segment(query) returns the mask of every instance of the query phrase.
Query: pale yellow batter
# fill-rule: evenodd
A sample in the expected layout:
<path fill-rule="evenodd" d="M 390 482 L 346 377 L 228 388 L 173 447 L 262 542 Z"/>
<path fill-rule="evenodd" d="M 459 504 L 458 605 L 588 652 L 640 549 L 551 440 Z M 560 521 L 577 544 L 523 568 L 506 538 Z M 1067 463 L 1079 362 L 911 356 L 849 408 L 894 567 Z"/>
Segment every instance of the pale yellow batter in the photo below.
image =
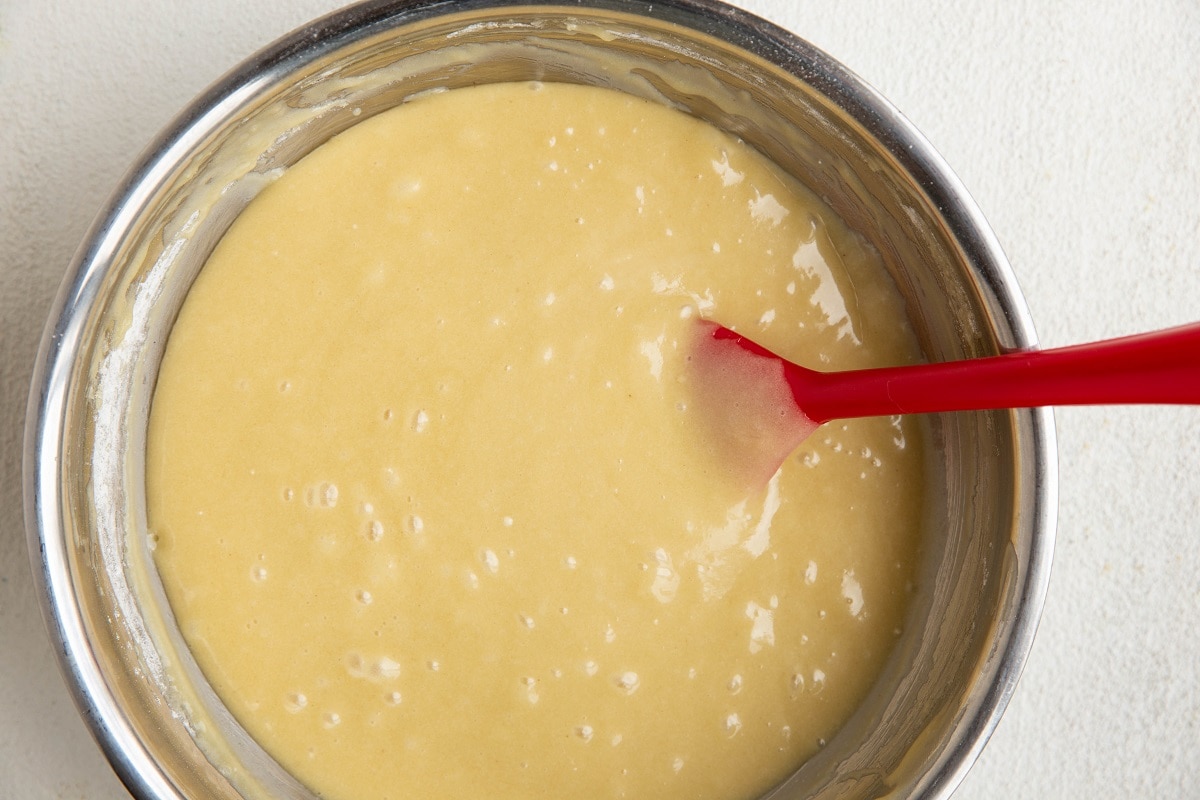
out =
<path fill-rule="evenodd" d="M 305 158 L 255 200 L 228 233 L 197 280 L 172 333 L 154 397 L 147 457 L 148 510 L 158 566 L 181 630 L 217 693 L 252 735 L 302 781 L 327 798 L 754 798 L 788 775 L 837 731 L 873 683 L 900 631 L 918 555 L 923 470 L 919 427 L 894 419 L 824 426 L 763 488 L 747 495 L 712 448 L 713 435 L 692 408 L 699 387 L 686 358 L 697 318 L 717 318 L 804 364 L 835 369 L 911 361 L 918 355 L 898 297 L 872 254 L 815 200 L 744 145 L 681 113 L 607 90 L 557 85 L 502 85 L 432 95 L 363 122 Z"/>

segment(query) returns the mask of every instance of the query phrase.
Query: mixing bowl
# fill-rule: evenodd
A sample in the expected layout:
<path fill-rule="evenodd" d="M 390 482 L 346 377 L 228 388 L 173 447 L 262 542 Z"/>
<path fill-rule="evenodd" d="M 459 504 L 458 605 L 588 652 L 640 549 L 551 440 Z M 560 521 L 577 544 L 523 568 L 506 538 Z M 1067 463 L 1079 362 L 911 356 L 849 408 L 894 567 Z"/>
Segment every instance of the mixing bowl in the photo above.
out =
<path fill-rule="evenodd" d="M 137 798 L 313 797 L 245 734 L 200 675 L 176 628 L 153 567 L 145 521 L 144 460 L 146 424 L 156 373 L 174 317 L 208 254 L 246 203 L 275 175 L 340 131 L 425 92 L 501 81 L 557 81 L 607 86 L 683 110 L 741 138 L 813 189 L 880 252 L 900 291 L 927 358 L 937 361 L 1034 346 L 1034 332 L 1008 263 L 972 200 L 930 145 L 881 97 L 834 60 L 782 29 L 713 0 L 587 0 L 579 2 L 366 2 L 316 21 L 249 59 L 185 110 L 130 173 L 87 235 L 58 296 L 38 358 L 27 420 L 25 494 L 31 551 L 48 625 L 74 698 L 119 775 Z M 776 798 L 946 797 L 960 781 L 999 719 L 1030 648 L 1048 579 L 1056 489 L 1052 419 L 1047 411 L 1020 411 L 932 416 L 934 490 L 927 504 L 925 570 L 904 636 L 867 700 L 833 740 L 768 796 Z"/>

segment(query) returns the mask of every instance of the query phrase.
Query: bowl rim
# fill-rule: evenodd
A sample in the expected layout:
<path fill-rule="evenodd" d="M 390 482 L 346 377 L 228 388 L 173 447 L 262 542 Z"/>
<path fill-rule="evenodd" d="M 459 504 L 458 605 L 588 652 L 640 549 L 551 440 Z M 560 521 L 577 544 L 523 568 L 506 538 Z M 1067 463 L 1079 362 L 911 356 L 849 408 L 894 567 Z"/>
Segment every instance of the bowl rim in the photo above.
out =
<path fill-rule="evenodd" d="M 842 64 L 796 34 L 751 13 L 716 0 L 367 0 L 312 20 L 252 54 L 191 101 L 140 154 L 97 215 L 71 261 L 48 316 L 33 371 L 24 434 L 23 495 L 30 562 L 43 617 L 62 674 L 80 712 L 117 775 L 136 798 L 178 798 L 182 797 L 133 730 L 91 647 L 71 572 L 59 472 L 72 371 L 84 341 L 83 320 L 99 296 L 103 279 L 114 264 L 117 242 L 160 177 L 205 138 L 228 111 L 252 96 L 263 81 L 316 60 L 346 43 L 374 32 L 444 15 L 484 11 L 609 12 L 671 21 L 739 47 L 815 87 L 882 144 L 928 196 L 975 269 L 988 308 L 999 310 L 1009 330 L 996 331 L 1010 348 L 1032 348 L 1038 345 L 1032 318 L 998 240 L 959 178 L 923 135 L 886 98 Z M 1000 721 L 1031 650 L 1048 589 L 1058 501 L 1057 445 L 1052 410 L 1045 408 L 1013 411 L 1030 443 L 1029 464 L 1021 479 L 1030 479 L 1031 508 L 1020 510 L 1032 535 L 1028 562 L 1021 565 L 1016 605 L 1020 612 L 988 661 L 987 691 L 975 704 L 952 748 L 925 777 L 923 796 L 945 798 L 958 786 Z"/>

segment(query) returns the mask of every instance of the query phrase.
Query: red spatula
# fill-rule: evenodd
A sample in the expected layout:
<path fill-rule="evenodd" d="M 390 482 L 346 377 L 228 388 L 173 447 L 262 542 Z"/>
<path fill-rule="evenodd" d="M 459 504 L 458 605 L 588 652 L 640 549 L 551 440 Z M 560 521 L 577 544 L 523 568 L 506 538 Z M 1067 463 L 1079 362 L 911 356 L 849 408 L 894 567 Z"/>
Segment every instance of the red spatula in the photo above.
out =
<path fill-rule="evenodd" d="M 1200 324 L 1058 349 L 1022 351 L 978 359 L 842 372 L 819 372 L 789 362 L 739 334 L 716 323 L 705 320 L 691 361 L 700 383 L 697 393 L 711 413 L 716 413 L 748 466 L 773 473 L 786 456 L 821 424 L 830 420 L 915 413 L 1069 405 L 1135 404 L 1200 404 Z"/>

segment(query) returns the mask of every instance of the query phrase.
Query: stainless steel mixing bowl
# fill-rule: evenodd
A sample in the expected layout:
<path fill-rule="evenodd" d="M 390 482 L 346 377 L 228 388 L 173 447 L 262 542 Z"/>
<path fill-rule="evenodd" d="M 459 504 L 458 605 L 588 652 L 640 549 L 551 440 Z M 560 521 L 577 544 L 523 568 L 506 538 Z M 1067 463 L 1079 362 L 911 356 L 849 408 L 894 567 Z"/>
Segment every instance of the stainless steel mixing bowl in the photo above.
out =
<path fill-rule="evenodd" d="M 142 798 L 312 797 L 248 738 L 207 686 L 179 637 L 151 564 L 145 521 L 143 458 L 147 415 L 162 349 L 184 295 L 214 245 L 240 210 L 270 178 L 343 129 L 423 92 L 498 81 L 563 81 L 612 87 L 681 109 L 743 138 L 813 189 L 879 250 L 905 299 L 913 325 L 930 360 L 975 356 L 1035 345 L 1030 319 L 1002 251 L 971 199 L 934 150 L 885 100 L 832 59 L 784 30 L 713 0 L 586 0 L 559 4 L 427 0 L 365 3 L 316 21 L 251 58 L 184 111 L 129 175 L 88 234 L 60 291 L 40 352 L 28 411 L 25 494 L 32 559 L 64 673 L 93 732 L 133 794 Z M 888 669 L 857 714 L 823 750 L 769 795 L 773 798 L 945 797 L 958 784 L 1002 714 L 1032 641 L 1048 578 L 1056 499 L 1055 446 L 1048 412 L 1025 411 L 933 416 L 929 425 L 943 454 L 934 464 L 938 487 L 927 506 L 927 559 L 918 601 Z"/>

